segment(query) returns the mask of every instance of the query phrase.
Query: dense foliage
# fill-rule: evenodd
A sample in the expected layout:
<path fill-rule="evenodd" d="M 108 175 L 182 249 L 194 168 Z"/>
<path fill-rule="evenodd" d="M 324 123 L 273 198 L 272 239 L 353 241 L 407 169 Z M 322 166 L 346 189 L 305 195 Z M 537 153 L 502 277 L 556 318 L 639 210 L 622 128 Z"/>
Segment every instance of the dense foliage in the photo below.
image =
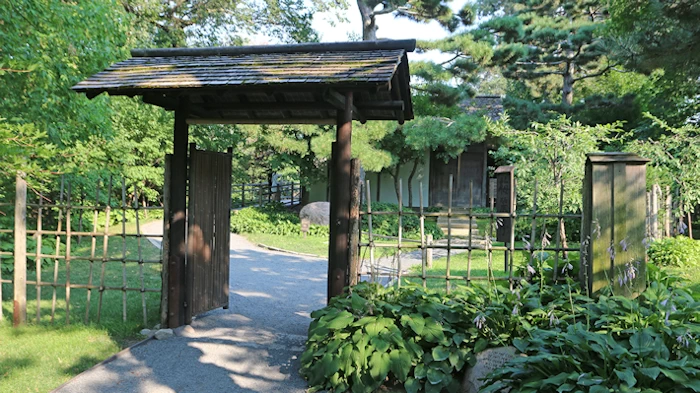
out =
<path fill-rule="evenodd" d="M 685 236 L 676 236 L 657 240 L 651 243 L 647 250 L 647 254 L 651 262 L 658 266 L 665 266 L 685 268 L 692 268 L 700 266 L 700 241 L 695 240 Z"/>
<path fill-rule="evenodd" d="M 419 287 L 386 288 L 364 283 L 354 287 L 349 295 L 335 298 L 327 307 L 313 313 L 305 352 L 302 356 L 301 374 L 309 381 L 312 391 L 326 389 L 333 392 L 373 392 L 380 386 L 402 385 L 408 392 L 460 391 L 459 377 L 466 367 L 474 364 L 474 355 L 490 347 L 513 345 L 529 357 L 518 357 L 491 376 L 487 392 L 507 387 L 519 392 L 569 392 L 635 391 L 660 392 L 676 386 L 679 392 L 696 391 L 700 383 L 700 351 L 695 338 L 700 332 L 700 304 L 697 292 L 661 274 L 652 267 L 652 276 L 656 278 L 638 300 L 602 295 L 596 301 L 583 295 L 574 284 L 552 286 L 524 284 L 513 291 L 501 286 L 475 286 L 456 293 L 438 294 Z"/>
<path fill-rule="evenodd" d="M 301 223 L 298 214 L 287 209 L 283 204 L 277 203 L 272 203 L 259 207 L 249 207 L 233 212 L 231 218 L 231 232 L 240 234 L 244 233 L 257 234 L 286 235 L 301 235 Z M 314 236 L 323 236 L 328 237 L 328 226 L 311 225 L 309 231 L 309 235 Z"/>

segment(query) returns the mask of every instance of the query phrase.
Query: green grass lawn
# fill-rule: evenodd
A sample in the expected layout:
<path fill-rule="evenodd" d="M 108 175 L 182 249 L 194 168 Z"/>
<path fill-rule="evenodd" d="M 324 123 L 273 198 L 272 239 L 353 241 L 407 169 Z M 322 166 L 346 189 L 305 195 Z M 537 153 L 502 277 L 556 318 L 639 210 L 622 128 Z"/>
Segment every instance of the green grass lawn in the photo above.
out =
<path fill-rule="evenodd" d="M 99 362 L 107 358 L 120 350 L 120 346 L 110 335 L 108 329 L 95 326 L 74 325 L 70 326 L 30 326 L 19 328 L 11 328 L 9 321 L 4 321 L 0 326 L 0 392 L 48 392 Z"/>
<path fill-rule="evenodd" d="M 51 308 L 54 292 L 52 287 L 42 287 L 40 299 L 40 324 L 36 322 L 37 294 L 35 285 L 27 285 L 27 314 L 29 326 L 17 329 L 11 327 L 12 313 L 12 287 L 4 283 L 2 304 L 4 319 L 0 325 L 0 391 L 15 392 L 45 392 L 55 388 L 67 380 L 117 352 L 122 348 L 142 339 L 138 332 L 143 327 L 142 294 L 137 291 L 127 292 L 126 323 L 122 319 L 123 314 L 122 291 L 104 291 L 100 323 L 96 323 L 99 298 L 99 290 L 92 290 L 89 306 L 89 322 L 85 324 L 88 290 L 72 288 L 70 292 L 70 325 L 66 325 L 66 287 L 56 287 L 56 308 L 53 325 L 51 321 Z M 123 275 L 125 270 L 127 287 L 141 288 L 141 266 L 137 263 L 105 262 L 104 285 L 118 287 L 123 286 Z M 75 260 L 70 263 L 70 283 L 87 284 L 92 273 L 92 283 L 99 285 L 102 263 Z M 125 247 L 127 258 L 138 258 L 138 239 L 127 237 L 123 245 L 121 237 L 110 237 L 108 247 L 108 257 L 121 257 Z M 147 316 L 147 328 L 159 323 L 160 293 L 145 293 Z M 143 275 L 144 287 L 160 289 L 161 283 L 161 265 L 155 264 L 143 264 Z M 141 239 L 141 258 L 145 260 L 160 260 L 160 251 L 145 239 Z M 91 252 L 91 238 L 83 238 L 79 245 L 74 238 L 71 254 L 75 256 L 89 256 Z M 41 275 L 42 282 L 53 282 L 54 264 L 52 260 L 44 262 Z M 59 285 L 65 283 L 67 271 L 64 261 L 59 259 L 58 280 Z M 98 238 L 96 255 L 101 257 L 103 240 Z M 36 270 L 29 270 L 27 280 L 36 280 Z M 28 264 L 34 266 L 34 261 L 30 260 Z"/>
<path fill-rule="evenodd" d="M 305 238 L 300 235 L 288 235 L 284 236 L 280 235 L 260 234 L 243 234 L 252 244 L 260 244 L 285 250 L 301 253 L 316 255 L 320 257 L 327 258 L 329 245 L 327 237 L 308 236 Z"/>

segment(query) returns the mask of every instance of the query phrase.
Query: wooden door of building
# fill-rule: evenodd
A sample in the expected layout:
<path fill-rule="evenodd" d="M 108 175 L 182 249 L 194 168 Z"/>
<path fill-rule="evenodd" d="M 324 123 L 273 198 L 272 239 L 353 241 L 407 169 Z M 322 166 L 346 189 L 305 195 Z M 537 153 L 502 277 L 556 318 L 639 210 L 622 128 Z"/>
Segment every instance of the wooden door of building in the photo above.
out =
<path fill-rule="evenodd" d="M 188 225 L 187 246 L 187 286 L 185 319 L 188 324 L 195 315 L 220 307 L 227 308 L 229 303 L 230 223 L 232 154 L 200 151 L 191 146 L 190 152 Z"/>
<path fill-rule="evenodd" d="M 448 207 L 449 183 L 450 174 L 453 176 L 453 185 L 452 206 L 456 208 L 469 207 L 470 197 L 470 183 L 472 187 L 473 206 L 484 206 L 486 202 L 486 188 L 485 182 L 487 166 L 486 146 L 481 144 L 471 146 L 458 157 L 446 162 L 437 156 L 435 152 L 431 152 L 430 173 L 430 206 Z"/>

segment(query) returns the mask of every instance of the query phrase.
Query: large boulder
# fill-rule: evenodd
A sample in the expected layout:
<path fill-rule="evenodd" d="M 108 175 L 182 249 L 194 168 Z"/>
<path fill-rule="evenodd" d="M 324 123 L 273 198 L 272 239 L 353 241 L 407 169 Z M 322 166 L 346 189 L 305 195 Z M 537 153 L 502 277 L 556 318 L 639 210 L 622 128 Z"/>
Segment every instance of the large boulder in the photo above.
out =
<path fill-rule="evenodd" d="M 477 393 L 483 384 L 483 379 L 491 372 L 501 367 L 516 356 L 516 349 L 511 346 L 504 347 L 492 348 L 476 354 L 476 362 L 474 366 L 466 370 L 464 377 L 462 387 L 464 393 Z"/>
<path fill-rule="evenodd" d="M 311 224 L 328 226 L 330 222 L 330 202 L 313 202 L 304 206 L 300 211 L 299 216 L 302 221 L 307 220 Z"/>

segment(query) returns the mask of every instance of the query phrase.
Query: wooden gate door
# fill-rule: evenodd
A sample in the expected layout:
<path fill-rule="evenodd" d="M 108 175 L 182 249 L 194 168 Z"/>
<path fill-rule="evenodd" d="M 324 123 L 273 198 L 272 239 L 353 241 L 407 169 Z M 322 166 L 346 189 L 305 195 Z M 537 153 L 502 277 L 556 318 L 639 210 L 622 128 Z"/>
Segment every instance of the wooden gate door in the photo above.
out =
<path fill-rule="evenodd" d="M 227 308 L 229 303 L 229 269 L 231 186 L 231 176 L 232 154 L 200 151 L 191 146 L 190 151 L 190 170 L 187 247 L 187 287 L 185 315 L 186 323 L 190 323 L 193 316 L 220 307 Z"/>

